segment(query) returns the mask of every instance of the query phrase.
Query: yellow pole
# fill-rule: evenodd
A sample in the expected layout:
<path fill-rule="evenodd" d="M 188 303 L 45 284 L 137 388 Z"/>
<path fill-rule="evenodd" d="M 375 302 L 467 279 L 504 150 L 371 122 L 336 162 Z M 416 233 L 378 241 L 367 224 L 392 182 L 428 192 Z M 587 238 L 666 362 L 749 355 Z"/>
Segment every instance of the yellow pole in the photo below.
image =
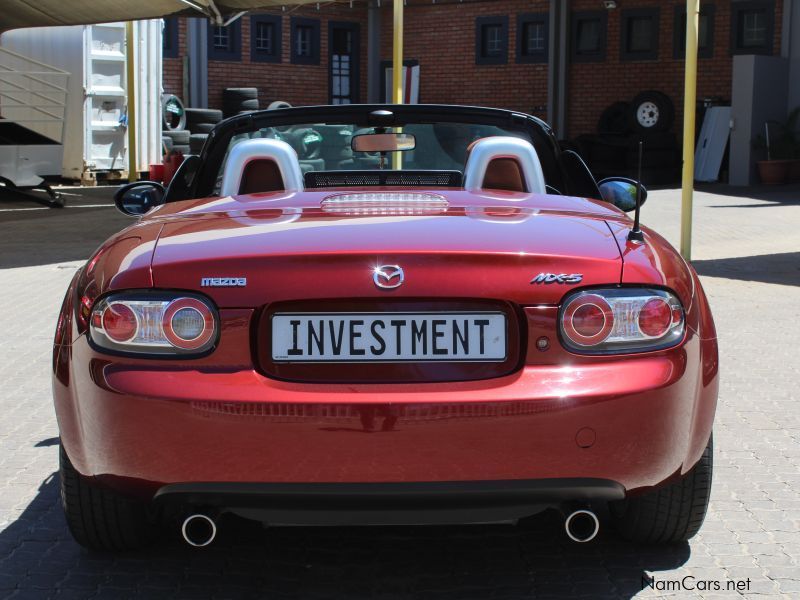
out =
<path fill-rule="evenodd" d="M 696 115 L 697 76 L 698 33 L 700 4 L 700 0 L 687 0 L 685 67 L 684 121 L 683 142 L 682 202 L 681 209 L 681 233 L 680 250 L 682 255 L 687 261 L 691 260 L 691 248 L 692 226 L 695 141 Z"/>
<path fill-rule="evenodd" d="M 404 0 L 394 0 L 393 11 L 393 65 L 392 102 L 396 104 L 403 104 L 403 22 Z M 402 152 L 394 152 L 392 155 L 392 168 L 399 171 L 402 167 Z"/>
<path fill-rule="evenodd" d="M 393 25 L 394 29 L 393 42 L 393 73 L 392 102 L 396 104 L 403 104 L 403 80 L 402 76 L 403 58 L 403 20 L 404 0 L 394 0 L 393 15 Z"/>
<path fill-rule="evenodd" d="M 134 181 L 138 179 L 138 173 L 136 159 L 136 144 L 135 71 L 135 62 L 134 58 L 135 52 L 134 25 L 132 21 L 126 22 L 126 67 L 127 89 L 127 129 L 128 151 L 128 181 Z"/>

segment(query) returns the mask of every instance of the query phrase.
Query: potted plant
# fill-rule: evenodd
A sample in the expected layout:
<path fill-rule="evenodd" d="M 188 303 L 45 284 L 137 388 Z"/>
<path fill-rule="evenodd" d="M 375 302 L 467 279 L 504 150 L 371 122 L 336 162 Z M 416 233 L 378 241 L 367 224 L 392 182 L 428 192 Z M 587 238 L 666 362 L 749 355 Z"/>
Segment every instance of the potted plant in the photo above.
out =
<path fill-rule="evenodd" d="M 757 168 L 761 182 L 767 185 L 776 185 L 790 181 L 795 182 L 800 181 L 800 137 L 797 132 L 797 124 L 800 117 L 800 106 L 791 111 L 785 122 L 769 121 L 765 124 L 765 134 L 757 136 L 753 142 L 754 149 L 766 152 L 766 160 L 757 161 Z"/>

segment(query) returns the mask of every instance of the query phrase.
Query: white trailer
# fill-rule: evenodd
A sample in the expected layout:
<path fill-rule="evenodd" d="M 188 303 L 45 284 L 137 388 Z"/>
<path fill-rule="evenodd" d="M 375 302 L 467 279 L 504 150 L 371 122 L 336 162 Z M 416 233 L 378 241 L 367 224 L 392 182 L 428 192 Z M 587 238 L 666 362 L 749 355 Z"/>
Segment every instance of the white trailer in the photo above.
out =
<path fill-rule="evenodd" d="M 127 176 L 128 167 L 126 126 L 127 122 L 126 31 L 124 22 L 97 25 L 37 28 L 8 31 L 0 35 L 0 47 L 53 67 L 70 74 L 67 94 L 63 138 L 63 161 L 60 175 L 68 179 L 93 180 L 99 175 L 113 178 Z M 162 28 L 164 23 L 159 19 L 134 22 L 134 67 L 136 74 L 136 167 L 138 172 L 147 171 L 150 164 L 161 163 Z M 49 135 L 45 126 L 25 125 L 44 135 Z"/>

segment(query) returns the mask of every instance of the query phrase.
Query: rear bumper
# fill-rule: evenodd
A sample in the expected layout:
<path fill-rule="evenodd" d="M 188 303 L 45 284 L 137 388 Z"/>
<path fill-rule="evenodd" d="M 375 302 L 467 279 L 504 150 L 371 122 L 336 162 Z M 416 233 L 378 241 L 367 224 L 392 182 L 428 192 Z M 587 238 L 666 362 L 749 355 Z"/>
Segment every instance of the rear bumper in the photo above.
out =
<path fill-rule="evenodd" d="M 552 480 L 409 483 L 333 484 L 205 483 L 170 484 L 159 489 L 154 498 L 159 503 L 198 507 L 199 510 L 232 512 L 243 517 L 279 525 L 348 525 L 451 524 L 512 521 L 534 514 L 548 508 L 575 503 L 590 504 L 620 500 L 625 497 L 625 489 L 618 483 L 595 479 L 552 479 Z"/>
<path fill-rule="evenodd" d="M 302 384 L 272 380 L 251 369 L 224 371 L 202 367 L 190 368 L 113 358 L 94 352 L 82 336 L 58 353 L 54 386 L 57 415 L 64 445 L 77 470 L 121 491 L 150 498 L 173 484 L 231 485 L 242 484 L 335 484 L 524 481 L 588 479 L 608 481 L 628 491 L 657 485 L 693 466 L 709 438 L 717 393 L 716 344 L 690 335 L 682 346 L 659 354 L 570 366 L 529 366 L 511 375 L 484 381 L 425 384 Z"/>

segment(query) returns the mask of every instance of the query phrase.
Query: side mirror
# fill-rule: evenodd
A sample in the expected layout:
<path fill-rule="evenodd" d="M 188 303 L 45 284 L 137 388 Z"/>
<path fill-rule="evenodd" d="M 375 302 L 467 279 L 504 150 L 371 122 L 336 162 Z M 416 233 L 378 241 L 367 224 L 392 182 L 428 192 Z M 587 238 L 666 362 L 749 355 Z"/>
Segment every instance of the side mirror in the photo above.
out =
<path fill-rule="evenodd" d="M 612 204 L 625 212 L 635 211 L 638 182 L 631 179 L 619 177 L 614 177 L 605 179 L 599 182 L 598 186 L 603 200 Z M 642 185 L 642 193 L 641 204 L 644 204 L 647 198 L 647 189 Z"/>
<path fill-rule="evenodd" d="M 154 207 L 164 204 L 165 188 L 160 183 L 148 181 L 130 183 L 119 188 L 114 196 L 114 201 L 118 210 L 127 215 L 134 216 L 142 216 Z"/>

